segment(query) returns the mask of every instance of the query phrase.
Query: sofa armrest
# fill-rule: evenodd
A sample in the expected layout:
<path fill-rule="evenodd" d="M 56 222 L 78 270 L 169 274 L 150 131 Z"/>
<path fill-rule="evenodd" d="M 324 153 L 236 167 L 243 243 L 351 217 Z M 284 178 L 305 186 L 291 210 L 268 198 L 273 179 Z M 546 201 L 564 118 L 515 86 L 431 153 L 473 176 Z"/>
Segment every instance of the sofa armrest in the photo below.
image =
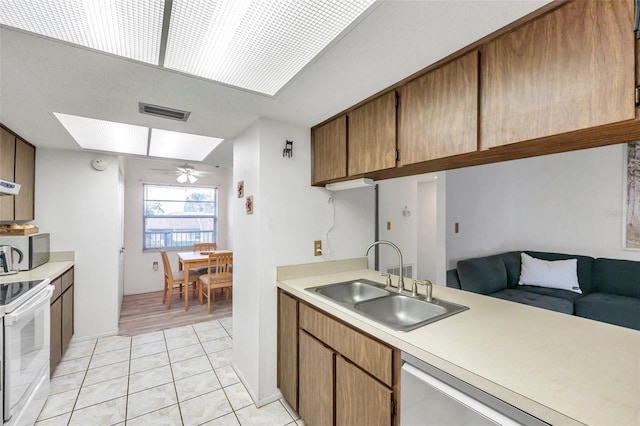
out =
<path fill-rule="evenodd" d="M 460 281 L 458 276 L 457 269 L 452 269 L 447 271 L 446 283 L 447 287 L 457 288 L 459 289 L 461 288 Z"/>

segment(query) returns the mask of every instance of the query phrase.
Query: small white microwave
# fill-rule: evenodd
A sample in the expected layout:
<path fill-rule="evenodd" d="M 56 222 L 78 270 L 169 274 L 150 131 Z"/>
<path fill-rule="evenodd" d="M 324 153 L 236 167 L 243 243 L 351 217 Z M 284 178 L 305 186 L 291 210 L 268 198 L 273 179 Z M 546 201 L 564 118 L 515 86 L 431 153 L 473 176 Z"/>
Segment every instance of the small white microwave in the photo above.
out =
<path fill-rule="evenodd" d="M 4 236 L 0 237 L 0 245 L 9 245 L 17 248 L 23 253 L 22 260 L 16 265 L 14 262 L 14 268 L 20 270 L 30 270 L 50 261 L 50 238 L 49 233 L 38 233 L 34 234 L 21 236 Z"/>

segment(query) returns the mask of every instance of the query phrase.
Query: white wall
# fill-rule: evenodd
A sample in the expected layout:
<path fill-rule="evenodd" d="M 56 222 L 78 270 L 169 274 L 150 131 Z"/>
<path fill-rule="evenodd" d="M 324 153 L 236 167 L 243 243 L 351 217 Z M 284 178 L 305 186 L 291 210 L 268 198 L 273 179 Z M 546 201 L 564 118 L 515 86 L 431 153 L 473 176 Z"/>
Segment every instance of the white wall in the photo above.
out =
<path fill-rule="evenodd" d="M 245 199 L 236 199 L 234 205 L 234 287 L 233 310 L 234 332 L 233 363 L 255 400 L 261 405 L 280 395 L 276 387 L 277 301 L 276 284 L 276 266 L 362 256 L 364 249 L 373 239 L 373 191 L 365 189 L 334 194 L 335 226 L 329 235 L 331 252 L 319 257 L 313 257 L 313 241 L 320 238 L 326 248 L 325 235 L 331 224 L 331 206 L 328 202 L 329 192 L 323 189 L 310 186 L 310 129 L 261 118 L 234 141 L 234 184 L 241 180 L 245 181 L 245 196 L 254 195 L 254 215 L 246 215 L 244 207 Z M 281 157 L 286 139 L 294 141 L 292 158 Z"/>
<path fill-rule="evenodd" d="M 437 182 L 423 182 L 418 184 L 418 203 L 416 211 L 417 219 L 417 236 L 418 241 L 417 252 L 417 263 L 418 267 L 416 277 L 420 279 L 426 279 L 436 283 L 438 264 L 438 259 L 435 255 L 437 252 Z"/>
<path fill-rule="evenodd" d="M 161 160 L 155 160 L 140 158 L 126 158 L 125 163 L 125 223 L 124 294 L 129 295 L 163 290 L 163 269 L 160 253 L 156 251 L 143 252 L 143 222 L 142 218 L 143 206 L 143 183 L 177 184 L 174 175 L 169 172 L 156 171 L 150 169 L 175 169 L 176 161 L 169 162 Z M 219 187 L 218 198 L 218 247 L 223 248 L 232 248 L 227 232 L 229 228 L 228 211 L 229 194 L 234 191 L 231 185 L 231 170 L 198 164 L 196 170 L 206 171 L 209 173 L 198 178 L 196 185 L 207 186 L 215 186 Z M 177 268 L 178 264 L 176 251 L 169 251 L 168 255 L 173 268 Z M 153 261 L 159 262 L 158 271 L 153 271 Z"/>
<path fill-rule="evenodd" d="M 386 180 L 377 182 L 379 189 L 379 238 L 393 242 L 400 248 L 405 265 L 414 264 L 414 278 L 431 280 L 436 283 L 444 283 L 446 271 L 446 237 L 445 233 L 446 223 L 446 174 L 442 172 L 418 175 Z M 380 269 L 385 270 L 389 267 L 398 266 L 398 257 L 395 251 L 387 246 L 382 246 L 380 252 Z M 405 205 L 410 212 L 411 216 L 402 216 Z M 424 185 L 428 185 L 432 188 L 430 192 L 419 189 Z M 371 249 L 369 266 L 373 267 Z M 387 231 L 387 222 L 391 222 L 391 229 Z M 426 267 L 426 272 L 420 269 Z M 409 282 L 404 284 L 409 288 Z"/>
<path fill-rule="evenodd" d="M 119 242 L 118 177 L 118 158 L 111 155 L 99 155 L 83 152 L 38 148 L 36 154 L 35 223 L 41 231 L 51 233 L 51 251 L 75 251 L 75 336 L 82 337 L 116 334 L 118 329 L 118 262 Z M 93 158 L 104 158 L 109 164 L 108 169 L 100 172 L 93 169 L 90 164 Z"/>
<path fill-rule="evenodd" d="M 640 252 L 622 250 L 622 202 L 624 183 L 623 151 L 626 144 L 611 146 L 447 171 L 447 255 L 449 268 L 454 267 L 458 259 L 524 249 L 636 260 L 640 260 Z M 460 234 L 453 233 L 455 221 L 460 224 Z"/>

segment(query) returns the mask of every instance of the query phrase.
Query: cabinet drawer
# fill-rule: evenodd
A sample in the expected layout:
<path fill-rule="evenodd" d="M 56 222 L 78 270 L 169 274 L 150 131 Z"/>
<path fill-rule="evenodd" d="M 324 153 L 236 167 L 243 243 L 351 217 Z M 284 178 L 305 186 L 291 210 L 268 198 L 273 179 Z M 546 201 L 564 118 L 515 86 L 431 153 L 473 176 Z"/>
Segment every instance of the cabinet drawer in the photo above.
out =
<path fill-rule="evenodd" d="M 353 329 L 334 320 L 306 305 L 300 303 L 299 314 L 300 327 L 338 352 L 387 385 L 392 387 L 393 350 L 389 347 Z"/>
<path fill-rule="evenodd" d="M 74 269 L 72 268 L 66 272 L 62 275 L 61 280 L 62 278 L 62 290 L 63 292 L 67 290 L 74 282 Z"/>
<path fill-rule="evenodd" d="M 54 291 L 51 297 L 51 303 L 55 302 L 58 297 L 62 294 L 63 290 L 62 276 L 57 278 L 50 283 L 54 286 Z"/>

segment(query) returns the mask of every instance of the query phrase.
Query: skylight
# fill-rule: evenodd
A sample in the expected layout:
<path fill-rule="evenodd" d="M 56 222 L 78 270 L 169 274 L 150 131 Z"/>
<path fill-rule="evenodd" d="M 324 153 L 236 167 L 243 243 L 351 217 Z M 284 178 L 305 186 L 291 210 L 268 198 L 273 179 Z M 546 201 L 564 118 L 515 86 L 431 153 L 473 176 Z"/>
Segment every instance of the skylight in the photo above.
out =
<path fill-rule="evenodd" d="M 151 129 L 151 134 L 149 152 L 150 156 L 188 160 L 199 161 L 203 160 L 211 151 L 221 143 L 223 139 L 196 135 L 157 129 Z"/>
<path fill-rule="evenodd" d="M 209 79 L 233 86 L 273 96 L 372 5 L 375 0 L 98 0 L 0 0 L 0 24 L 6 25 L 60 40 Z"/>
<path fill-rule="evenodd" d="M 157 129 L 84 117 L 59 113 L 54 113 L 55 116 L 79 145 L 85 149 L 137 155 L 197 161 L 202 161 L 221 143 L 223 139 Z"/>

